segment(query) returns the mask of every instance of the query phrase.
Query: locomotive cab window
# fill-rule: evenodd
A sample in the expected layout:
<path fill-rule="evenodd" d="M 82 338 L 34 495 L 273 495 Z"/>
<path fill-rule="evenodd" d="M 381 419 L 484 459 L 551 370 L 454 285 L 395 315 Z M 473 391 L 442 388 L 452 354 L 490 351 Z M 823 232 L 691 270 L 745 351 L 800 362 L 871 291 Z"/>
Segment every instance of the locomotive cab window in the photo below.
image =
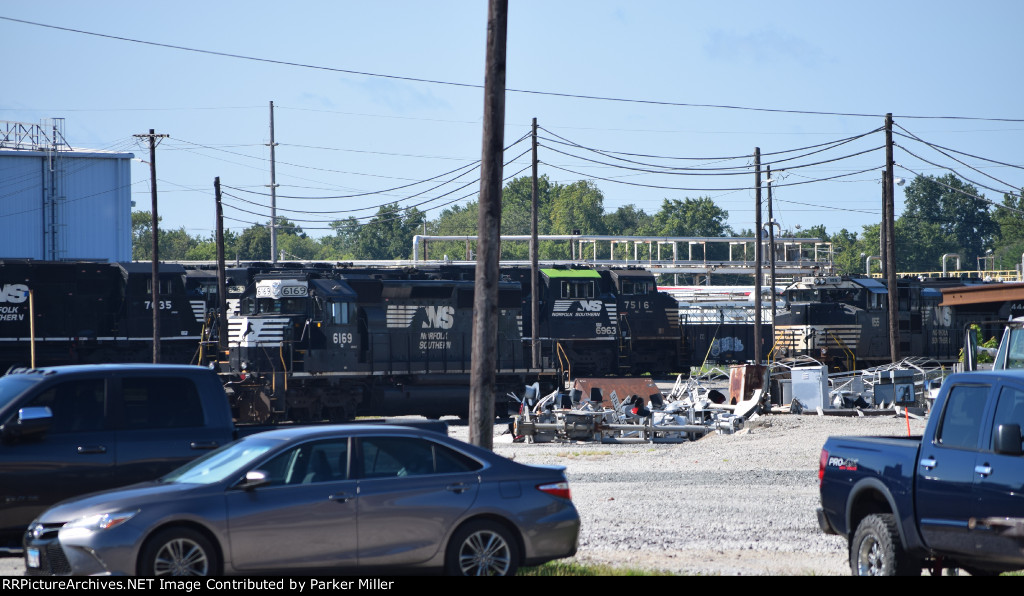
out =
<path fill-rule="evenodd" d="M 166 295 L 172 293 L 172 285 L 171 280 L 159 279 L 158 282 L 158 289 L 159 295 Z M 146 293 L 152 295 L 152 280 L 150 277 L 146 282 Z"/>
<path fill-rule="evenodd" d="M 594 284 L 590 281 L 575 281 L 563 280 L 561 283 L 561 298 L 594 298 Z"/>
<path fill-rule="evenodd" d="M 650 281 L 632 281 L 624 280 L 621 284 L 620 293 L 623 295 L 645 295 L 654 292 L 654 284 Z"/>
<path fill-rule="evenodd" d="M 325 317 L 328 322 L 338 325 L 346 324 L 350 324 L 351 304 L 347 302 L 338 302 L 328 301 L 325 305 Z"/>
<path fill-rule="evenodd" d="M 306 300 L 303 298 L 285 298 L 281 299 L 263 298 L 257 299 L 257 314 L 304 314 L 306 311 Z"/>

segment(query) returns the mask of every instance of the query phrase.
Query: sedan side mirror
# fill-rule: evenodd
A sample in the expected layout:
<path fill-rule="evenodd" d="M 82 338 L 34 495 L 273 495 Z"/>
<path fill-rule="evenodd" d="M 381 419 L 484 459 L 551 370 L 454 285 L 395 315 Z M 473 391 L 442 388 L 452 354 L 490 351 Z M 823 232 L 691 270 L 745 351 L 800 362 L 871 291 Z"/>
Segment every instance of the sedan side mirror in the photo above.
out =
<path fill-rule="evenodd" d="M 995 435 L 993 448 L 996 453 L 1011 455 L 1022 455 L 1022 443 L 1021 428 L 1019 424 L 1002 424 L 997 427 Z"/>

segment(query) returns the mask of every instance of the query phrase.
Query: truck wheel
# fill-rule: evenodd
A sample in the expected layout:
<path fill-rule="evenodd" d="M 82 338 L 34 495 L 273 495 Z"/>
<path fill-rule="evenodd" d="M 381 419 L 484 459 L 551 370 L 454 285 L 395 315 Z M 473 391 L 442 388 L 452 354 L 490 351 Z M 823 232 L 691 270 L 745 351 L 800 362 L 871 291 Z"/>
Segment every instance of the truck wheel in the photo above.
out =
<path fill-rule="evenodd" d="M 208 539 L 200 532 L 187 528 L 170 528 L 159 532 L 148 540 L 142 550 L 138 565 L 139 574 L 146 576 L 208 576 L 220 574 L 220 566 L 219 555 Z"/>
<path fill-rule="evenodd" d="M 515 576 L 519 562 L 518 550 L 516 542 L 505 528 L 497 523 L 485 520 L 475 520 L 467 523 L 454 533 L 447 547 L 445 562 L 445 575 L 468 576 Z"/>
<path fill-rule="evenodd" d="M 864 518 L 858 526 L 850 545 L 849 555 L 852 574 L 858 576 L 891 576 L 920 575 L 920 565 L 905 553 L 897 529 L 895 518 L 892 514 L 873 514 Z"/>

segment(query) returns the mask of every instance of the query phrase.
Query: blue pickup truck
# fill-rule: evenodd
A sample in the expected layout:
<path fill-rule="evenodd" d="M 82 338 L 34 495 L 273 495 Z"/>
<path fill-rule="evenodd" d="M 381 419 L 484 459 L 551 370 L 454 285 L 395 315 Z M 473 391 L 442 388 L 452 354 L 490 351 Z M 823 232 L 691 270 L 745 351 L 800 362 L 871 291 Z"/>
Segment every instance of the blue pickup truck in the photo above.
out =
<path fill-rule="evenodd" d="M 1024 569 L 1024 459 L 1021 430 L 1024 425 L 1024 370 L 967 371 L 947 376 L 934 402 L 922 437 L 830 437 L 822 448 L 819 471 L 821 507 L 817 511 L 819 526 L 824 532 L 848 538 L 850 568 L 854 575 L 919 575 L 925 568 L 933 573 L 955 569 L 978 575 Z"/>

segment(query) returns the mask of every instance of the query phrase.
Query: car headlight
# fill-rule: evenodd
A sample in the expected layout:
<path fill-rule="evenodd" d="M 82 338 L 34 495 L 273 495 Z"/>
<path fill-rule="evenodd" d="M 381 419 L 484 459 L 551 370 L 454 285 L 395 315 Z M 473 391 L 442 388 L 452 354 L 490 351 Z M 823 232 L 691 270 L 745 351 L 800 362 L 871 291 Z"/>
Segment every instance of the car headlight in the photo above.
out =
<path fill-rule="evenodd" d="M 98 514 L 83 517 L 72 521 L 64 525 L 61 529 L 61 534 L 67 537 L 74 535 L 82 535 L 110 529 L 120 525 L 132 518 L 138 513 L 138 510 L 127 512 L 117 512 Z"/>

